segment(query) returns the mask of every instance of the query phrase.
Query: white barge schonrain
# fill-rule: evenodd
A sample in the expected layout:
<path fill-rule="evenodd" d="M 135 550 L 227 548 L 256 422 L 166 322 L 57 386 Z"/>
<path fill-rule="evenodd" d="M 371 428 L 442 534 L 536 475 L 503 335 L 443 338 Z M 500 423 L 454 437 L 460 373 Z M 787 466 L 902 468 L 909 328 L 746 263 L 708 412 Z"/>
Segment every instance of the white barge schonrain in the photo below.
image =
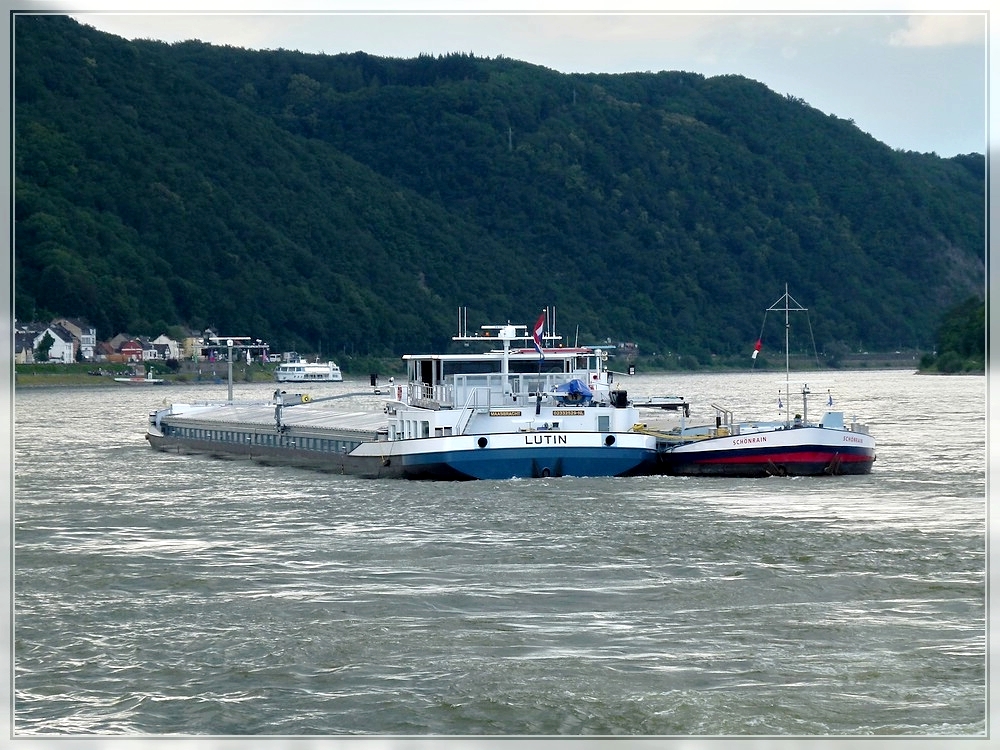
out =
<path fill-rule="evenodd" d="M 808 312 L 790 295 L 786 284 L 784 294 L 765 311 L 765 322 L 767 312 L 784 312 L 785 390 L 784 406 L 786 411 L 784 420 L 734 420 L 733 412 L 713 404 L 716 415 L 715 424 L 684 426 L 663 436 L 662 473 L 685 476 L 749 477 L 782 476 L 814 476 L 870 473 L 876 459 L 876 442 L 866 425 L 854 419 L 846 423 L 844 412 L 829 410 L 817 422 L 809 419 L 809 386 L 804 383 L 801 389 L 802 410 L 792 418 L 789 355 L 789 312 Z M 761 345 L 759 340 L 752 358 Z M 834 405 L 830 395 L 828 406 Z"/>

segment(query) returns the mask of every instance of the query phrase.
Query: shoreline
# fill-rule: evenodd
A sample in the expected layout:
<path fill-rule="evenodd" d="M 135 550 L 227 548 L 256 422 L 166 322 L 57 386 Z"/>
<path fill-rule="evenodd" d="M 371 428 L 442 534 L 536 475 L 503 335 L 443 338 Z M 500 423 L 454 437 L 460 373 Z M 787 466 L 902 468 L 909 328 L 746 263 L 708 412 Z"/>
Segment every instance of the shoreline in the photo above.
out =
<path fill-rule="evenodd" d="M 80 374 L 14 374 L 11 384 L 16 389 L 38 389 L 64 387 L 87 388 L 127 388 L 160 389 L 175 386 L 213 386 L 226 385 L 226 378 L 214 379 L 207 378 L 197 379 L 172 379 L 166 378 L 163 384 L 134 384 L 117 382 L 109 377 Z M 955 375 L 984 376 L 986 371 L 972 371 L 952 373 L 942 373 L 934 371 L 922 371 L 917 367 L 901 367 L 880 363 L 881 366 L 840 368 L 831 371 L 856 372 L 883 370 L 899 370 L 912 369 L 915 375 Z M 731 369 L 716 369 L 710 368 L 701 370 L 650 370 L 641 374 L 685 374 L 731 372 Z M 252 380 L 234 379 L 234 384 L 260 384 L 277 382 L 269 379 Z M 805 373 L 821 371 L 814 369 L 792 370 L 793 373 Z M 781 369 L 765 369 L 757 372 L 784 373 Z M 354 378 L 346 376 L 344 381 L 349 381 Z M 368 380 L 359 376 L 357 380 Z"/>

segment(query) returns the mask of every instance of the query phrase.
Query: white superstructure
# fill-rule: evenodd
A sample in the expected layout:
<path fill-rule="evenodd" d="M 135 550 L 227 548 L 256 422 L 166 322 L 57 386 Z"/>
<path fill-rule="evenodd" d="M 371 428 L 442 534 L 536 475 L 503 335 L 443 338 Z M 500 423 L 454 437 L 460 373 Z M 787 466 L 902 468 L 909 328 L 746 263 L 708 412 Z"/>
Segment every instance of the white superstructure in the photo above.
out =
<path fill-rule="evenodd" d="M 319 362 L 309 362 L 299 359 L 283 362 L 278 365 L 274 372 L 276 381 L 294 383 L 329 382 L 339 382 L 344 381 L 341 370 L 335 361 Z"/>

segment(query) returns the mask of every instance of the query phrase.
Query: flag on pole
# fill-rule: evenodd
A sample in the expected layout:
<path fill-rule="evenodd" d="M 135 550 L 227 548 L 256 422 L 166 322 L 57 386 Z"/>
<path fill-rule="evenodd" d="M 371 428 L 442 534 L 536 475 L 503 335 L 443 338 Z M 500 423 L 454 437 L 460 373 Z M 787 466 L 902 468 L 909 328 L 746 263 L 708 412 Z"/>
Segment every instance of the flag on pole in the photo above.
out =
<path fill-rule="evenodd" d="M 542 335 L 544 330 L 545 318 L 545 312 L 543 311 L 534 326 L 533 331 L 533 340 L 534 346 L 538 352 L 542 360 L 544 356 L 542 348 Z"/>
<path fill-rule="evenodd" d="M 755 344 L 754 349 L 752 355 L 752 359 L 756 359 L 760 350 L 762 346 L 762 343 L 760 339 L 758 339 Z"/>

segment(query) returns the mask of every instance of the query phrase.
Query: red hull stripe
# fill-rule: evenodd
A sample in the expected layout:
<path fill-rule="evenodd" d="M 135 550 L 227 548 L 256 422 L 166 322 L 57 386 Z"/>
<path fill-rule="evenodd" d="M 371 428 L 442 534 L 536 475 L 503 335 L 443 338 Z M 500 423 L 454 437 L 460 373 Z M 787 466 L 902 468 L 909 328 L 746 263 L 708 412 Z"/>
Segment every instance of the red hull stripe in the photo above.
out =
<path fill-rule="evenodd" d="M 746 452 L 726 455 L 721 457 L 703 458 L 692 457 L 694 463 L 726 463 L 757 464 L 778 463 L 787 464 L 828 462 L 837 457 L 843 463 L 858 462 L 869 462 L 873 460 L 873 456 L 866 453 L 851 453 L 831 451 L 802 451 L 800 452 L 772 452 L 751 454 Z"/>

